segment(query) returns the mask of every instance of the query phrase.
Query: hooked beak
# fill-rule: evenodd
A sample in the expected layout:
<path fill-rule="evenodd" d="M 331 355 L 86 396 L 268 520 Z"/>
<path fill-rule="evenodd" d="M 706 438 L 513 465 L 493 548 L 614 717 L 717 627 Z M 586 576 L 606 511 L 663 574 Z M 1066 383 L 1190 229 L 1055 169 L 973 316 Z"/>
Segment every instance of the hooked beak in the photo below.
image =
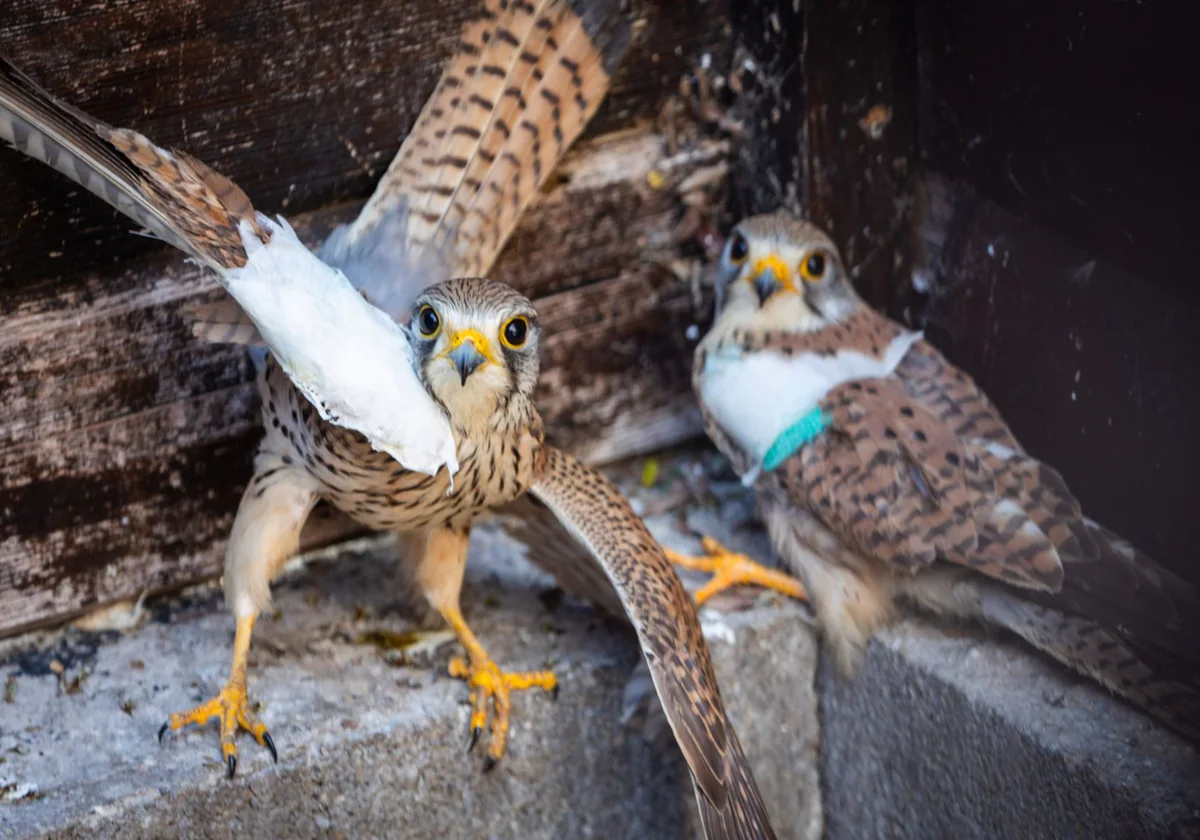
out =
<path fill-rule="evenodd" d="M 447 359 L 453 364 L 460 376 L 461 385 L 465 385 L 467 378 L 478 368 L 490 360 L 486 353 L 487 345 L 486 340 L 474 330 L 466 330 L 455 334 L 452 338 L 450 350 L 446 353 Z"/>
<path fill-rule="evenodd" d="M 750 280 L 762 306 L 774 293 L 784 288 L 791 288 L 790 273 L 786 265 L 776 256 L 772 254 L 757 261 L 750 275 Z"/>

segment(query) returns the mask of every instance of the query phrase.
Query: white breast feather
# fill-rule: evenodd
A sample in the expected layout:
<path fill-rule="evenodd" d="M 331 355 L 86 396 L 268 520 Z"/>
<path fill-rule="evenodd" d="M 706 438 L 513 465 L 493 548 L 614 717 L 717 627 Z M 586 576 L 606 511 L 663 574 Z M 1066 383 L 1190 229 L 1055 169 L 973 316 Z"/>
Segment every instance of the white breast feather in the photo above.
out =
<path fill-rule="evenodd" d="M 740 348 L 730 347 L 708 354 L 701 380 L 701 400 L 720 426 L 759 466 L 779 435 L 815 407 L 830 390 L 839 385 L 853 380 L 886 376 L 892 373 L 912 345 L 921 338 L 921 333 L 903 333 L 891 342 L 881 361 L 856 351 L 843 350 L 829 356 L 808 353 L 794 356 L 768 351 L 745 354 Z M 756 478 L 760 467 L 756 467 L 742 479 L 750 484 Z"/>
<path fill-rule="evenodd" d="M 277 223 L 259 214 L 258 223 L 272 232 L 271 241 L 264 246 L 245 220 L 240 229 L 248 260 L 244 267 L 228 271 L 223 279 L 225 287 L 252 319 L 284 371 L 325 420 L 364 434 L 375 449 L 386 452 L 408 469 L 432 475 L 445 465 L 452 476 L 458 469 L 454 440 L 447 416 L 428 395 L 414 370 L 413 355 L 406 333 L 387 314 L 367 302 L 342 273 L 324 264 L 301 243 L 284 218 Z"/>

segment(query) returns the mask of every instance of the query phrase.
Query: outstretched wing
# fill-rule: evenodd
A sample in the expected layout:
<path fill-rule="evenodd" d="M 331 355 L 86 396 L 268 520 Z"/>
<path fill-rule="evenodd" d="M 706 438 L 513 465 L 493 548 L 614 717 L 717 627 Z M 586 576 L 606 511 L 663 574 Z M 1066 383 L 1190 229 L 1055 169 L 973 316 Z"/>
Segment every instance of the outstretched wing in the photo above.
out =
<path fill-rule="evenodd" d="M 334 232 L 321 256 L 344 271 L 376 304 L 403 321 L 413 301 L 427 285 L 455 276 L 482 276 L 488 272 L 531 199 L 593 115 L 609 89 L 611 75 L 628 47 L 630 26 L 614 0 L 487 0 L 480 18 L 465 26 L 455 55 L 370 200 L 353 223 Z"/>
<path fill-rule="evenodd" d="M 223 306 L 221 331 L 251 344 L 263 339 L 297 387 L 325 419 L 359 432 L 410 469 L 433 474 L 445 464 L 452 474 L 457 468 L 453 436 L 444 412 L 427 394 L 412 366 L 394 362 L 412 357 L 405 330 L 362 298 L 342 275 L 316 258 L 281 220 L 279 225 L 255 212 L 248 198 L 234 183 L 184 153 L 162 149 L 135 131 L 112 128 L 54 99 L 4 59 L 0 58 L 0 138 L 87 188 L 156 235 L 215 270 L 219 280 L 250 318 L 252 330 Z"/>
<path fill-rule="evenodd" d="M 247 261 L 238 227 L 245 220 L 259 237 L 266 236 L 257 225 L 251 202 L 236 185 L 190 156 L 158 147 L 135 131 L 111 128 L 47 94 L 6 59 L 0 55 L 0 139 L 53 168 L 109 203 L 154 235 L 222 273 Z"/>
<path fill-rule="evenodd" d="M 637 633 L 659 697 L 694 779 L 702 821 L 707 838 L 774 838 L 766 810 L 736 736 L 726 716 L 710 658 L 691 599 L 661 549 L 621 494 L 603 475 L 559 451 L 546 446 L 541 471 L 530 492 L 589 555 L 588 562 L 600 568 Z M 579 556 L 559 557 L 550 572 L 579 561 Z M 584 571 L 575 581 L 594 579 L 594 571 Z"/>

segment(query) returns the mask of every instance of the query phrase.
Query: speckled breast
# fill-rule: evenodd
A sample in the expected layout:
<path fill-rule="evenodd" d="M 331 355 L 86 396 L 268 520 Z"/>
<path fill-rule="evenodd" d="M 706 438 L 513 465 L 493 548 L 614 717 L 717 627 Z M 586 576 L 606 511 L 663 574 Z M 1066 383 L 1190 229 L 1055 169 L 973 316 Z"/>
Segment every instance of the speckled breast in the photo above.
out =
<path fill-rule="evenodd" d="M 531 432 L 528 424 L 495 423 L 483 437 L 456 436 L 460 468 L 451 481 L 445 469 L 432 476 L 408 470 L 387 454 L 373 449 L 362 434 L 325 422 L 271 360 L 259 380 L 265 436 L 259 451 L 272 452 L 303 468 L 320 483 L 320 496 L 365 526 L 377 530 L 411 531 L 448 525 L 466 525 L 479 512 L 512 501 L 531 485 L 541 437 Z"/>

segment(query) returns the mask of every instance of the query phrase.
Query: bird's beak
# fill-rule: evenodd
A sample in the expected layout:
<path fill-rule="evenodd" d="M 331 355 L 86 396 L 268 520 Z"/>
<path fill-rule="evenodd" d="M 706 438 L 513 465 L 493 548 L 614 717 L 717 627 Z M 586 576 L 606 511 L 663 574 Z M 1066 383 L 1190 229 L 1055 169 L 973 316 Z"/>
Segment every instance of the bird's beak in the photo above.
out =
<path fill-rule="evenodd" d="M 454 365 L 460 376 L 461 384 L 465 385 L 467 378 L 482 365 L 490 361 L 488 342 L 479 332 L 473 329 L 467 329 L 456 333 L 452 336 L 449 350 L 446 353 L 446 358 Z"/>
<path fill-rule="evenodd" d="M 748 277 L 755 290 L 761 305 L 776 292 L 785 288 L 792 289 L 790 272 L 785 263 L 775 255 L 772 254 L 758 260 L 754 265 Z"/>

